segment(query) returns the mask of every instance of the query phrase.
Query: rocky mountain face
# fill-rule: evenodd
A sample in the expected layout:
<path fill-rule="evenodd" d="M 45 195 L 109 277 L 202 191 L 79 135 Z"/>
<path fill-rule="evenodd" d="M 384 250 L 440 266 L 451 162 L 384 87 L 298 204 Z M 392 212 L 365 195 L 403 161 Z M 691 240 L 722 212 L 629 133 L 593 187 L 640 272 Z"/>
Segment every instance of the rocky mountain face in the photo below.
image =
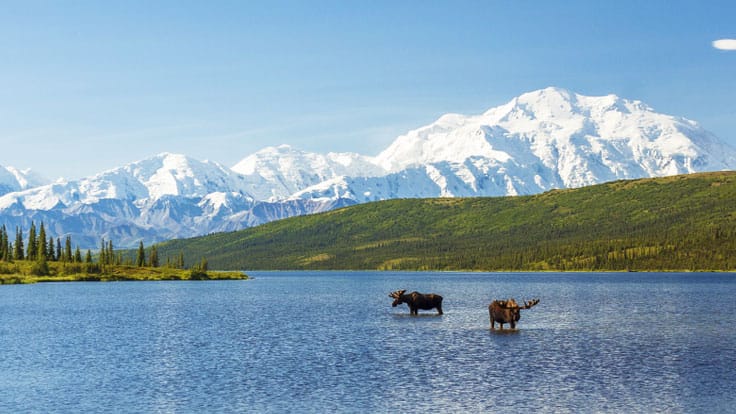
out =
<path fill-rule="evenodd" d="M 0 223 L 13 230 L 17 226 L 29 229 L 31 221 L 44 222 L 50 234 L 69 235 L 84 248 L 95 248 L 102 237 L 116 242 L 118 246 L 135 246 L 141 239 L 146 244 L 169 239 L 240 229 L 287 217 L 318 212 L 357 203 L 396 198 L 525 195 L 560 188 L 579 187 L 615 180 L 736 169 L 736 151 L 691 120 L 657 113 L 643 103 L 613 96 L 587 97 L 554 87 L 519 95 L 506 104 L 477 115 L 446 114 L 433 123 L 402 135 L 376 157 L 347 153 L 314 154 L 287 146 L 269 147 L 247 157 L 231 168 L 209 161 L 199 161 L 183 155 L 165 153 L 80 180 L 42 185 L 42 180 L 11 168 L 0 168 Z"/>

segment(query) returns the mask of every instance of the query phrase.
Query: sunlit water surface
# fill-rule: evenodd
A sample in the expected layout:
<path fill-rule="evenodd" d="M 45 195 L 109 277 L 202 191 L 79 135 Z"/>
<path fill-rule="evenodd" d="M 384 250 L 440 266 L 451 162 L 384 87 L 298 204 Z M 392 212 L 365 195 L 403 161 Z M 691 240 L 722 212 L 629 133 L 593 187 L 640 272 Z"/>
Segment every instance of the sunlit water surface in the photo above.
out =
<path fill-rule="evenodd" d="M 736 404 L 736 280 L 735 274 L 558 274 L 404 273 L 352 272 L 250 272 L 255 280 L 218 282 L 67 283 L 0 287 L 0 412 L 426 412 L 487 412 L 504 410 L 546 412 L 732 412 Z M 493 299 L 511 296 L 520 299 L 541 298 L 539 305 L 523 312 L 517 331 L 489 331 L 487 304 Z M 392 309 L 388 293 L 401 288 L 444 295 L 444 316 L 425 310 L 413 318 L 405 305 Z"/>

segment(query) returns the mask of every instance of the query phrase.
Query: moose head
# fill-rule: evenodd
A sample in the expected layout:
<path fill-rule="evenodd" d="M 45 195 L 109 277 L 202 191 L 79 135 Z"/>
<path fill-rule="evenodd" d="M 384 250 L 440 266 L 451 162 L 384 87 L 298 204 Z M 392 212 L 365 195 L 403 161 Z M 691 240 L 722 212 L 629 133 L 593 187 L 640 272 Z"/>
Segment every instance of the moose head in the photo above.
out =
<path fill-rule="evenodd" d="M 520 306 L 512 297 L 507 300 L 495 300 L 488 306 L 491 326 L 491 329 L 495 329 L 495 322 L 499 323 L 501 329 L 503 329 L 503 323 L 509 323 L 511 329 L 515 329 L 516 323 L 520 318 L 522 309 L 528 309 L 539 303 L 539 299 L 534 299 L 524 302 L 524 306 Z"/>
<path fill-rule="evenodd" d="M 389 297 L 393 298 L 394 300 L 391 307 L 395 307 L 405 302 L 402 299 L 402 295 L 407 291 L 405 290 L 398 290 L 389 294 Z"/>

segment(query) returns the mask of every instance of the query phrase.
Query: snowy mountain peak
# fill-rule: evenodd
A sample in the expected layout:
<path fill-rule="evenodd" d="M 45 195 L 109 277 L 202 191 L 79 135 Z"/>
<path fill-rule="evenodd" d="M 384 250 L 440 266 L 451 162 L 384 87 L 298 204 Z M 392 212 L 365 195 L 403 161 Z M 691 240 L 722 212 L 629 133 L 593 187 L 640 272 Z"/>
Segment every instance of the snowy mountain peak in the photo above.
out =
<path fill-rule="evenodd" d="M 210 193 L 220 191 L 243 191 L 245 183 L 239 175 L 218 163 L 209 161 L 199 161 L 181 154 L 163 153 L 149 159 L 129 164 L 124 167 L 106 172 L 102 178 L 112 182 L 120 180 L 126 183 L 138 183 L 145 188 L 145 198 L 156 199 L 169 195 L 188 197 L 202 197 Z"/>
<path fill-rule="evenodd" d="M 384 170 L 373 162 L 372 158 L 353 153 L 329 153 L 325 155 L 298 150 L 287 145 L 283 145 L 276 147 L 267 147 L 247 157 L 232 167 L 233 171 L 243 175 L 248 184 L 248 192 L 258 199 L 269 200 L 285 199 L 295 193 L 318 183 L 338 177 L 347 175 L 354 176 L 379 175 L 385 174 Z"/>
<path fill-rule="evenodd" d="M 45 184 L 49 181 L 29 169 L 21 170 L 10 166 L 6 167 L 0 165 L 0 195 L 15 191 L 20 191 Z"/>
<path fill-rule="evenodd" d="M 442 116 L 435 122 L 399 137 L 376 159 L 385 168 L 395 172 L 414 166 L 445 162 L 453 165 L 472 164 L 484 174 L 498 174 L 500 179 L 515 181 L 510 177 L 530 177 L 536 184 L 529 187 L 527 178 L 524 191 L 540 191 L 560 187 L 577 187 L 617 179 L 669 175 L 702 171 L 736 168 L 736 153 L 695 123 L 686 119 L 656 113 L 645 104 L 611 95 L 593 97 L 576 94 L 564 89 L 552 87 L 523 94 L 498 107 L 492 108 L 480 115 L 468 116 L 453 114 Z"/>

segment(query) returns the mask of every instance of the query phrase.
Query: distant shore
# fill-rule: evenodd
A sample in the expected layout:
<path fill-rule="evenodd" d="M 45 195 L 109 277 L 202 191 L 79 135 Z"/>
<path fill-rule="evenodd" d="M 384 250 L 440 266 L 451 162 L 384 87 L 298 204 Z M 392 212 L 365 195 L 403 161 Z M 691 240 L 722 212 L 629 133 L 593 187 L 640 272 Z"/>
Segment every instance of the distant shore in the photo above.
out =
<path fill-rule="evenodd" d="M 46 268 L 39 271 L 38 263 L 29 261 L 15 261 L 13 262 L 0 262 L 0 284 L 26 284 L 51 282 L 110 281 L 138 281 L 191 280 L 246 280 L 250 278 L 243 272 L 237 271 L 206 271 L 174 268 L 170 267 L 141 267 L 126 265 L 93 266 L 77 263 L 68 263 L 48 262 Z"/>

